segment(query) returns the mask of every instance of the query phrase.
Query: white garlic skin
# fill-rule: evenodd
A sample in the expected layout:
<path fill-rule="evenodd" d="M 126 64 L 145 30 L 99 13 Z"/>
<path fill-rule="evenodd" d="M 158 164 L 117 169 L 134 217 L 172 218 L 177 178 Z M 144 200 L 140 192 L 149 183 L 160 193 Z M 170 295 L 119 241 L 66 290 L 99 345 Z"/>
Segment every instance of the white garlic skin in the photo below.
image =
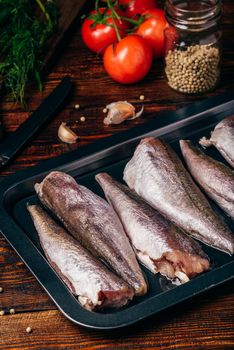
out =
<path fill-rule="evenodd" d="M 67 143 L 72 144 L 76 142 L 78 138 L 78 135 L 69 128 L 66 124 L 67 123 L 62 122 L 58 130 L 58 136 L 61 141 Z"/>
<path fill-rule="evenodd" d="M 138 117 L 142 114 L 143 110 L 143 106 L 141 110 L 141 111 L 136 114 L 134 106 L 126 101 L 117 101 L 119 102 L 114 102 L 106 106 L 106 108 L 108 111 L 108 113 L 103 122 L 104 122 L 105 125 L 118 124 L 122 123 L 126 120 L 130 120 L 134 119 Z"/>

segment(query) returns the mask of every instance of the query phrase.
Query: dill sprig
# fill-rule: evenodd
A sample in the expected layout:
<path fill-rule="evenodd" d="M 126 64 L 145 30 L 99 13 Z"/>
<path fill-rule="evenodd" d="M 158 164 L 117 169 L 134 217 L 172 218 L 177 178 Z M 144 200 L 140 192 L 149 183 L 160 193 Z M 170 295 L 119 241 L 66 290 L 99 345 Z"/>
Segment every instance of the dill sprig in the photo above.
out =
<path fill-rule="evenodd" d="M 28 82 L 33 79 L 37 82 L 39 90 L 42 90 L 42 84 L 40 74 L 40 69 L 42 62 L 42 58 L 45 48 L 46 41 L 54 31 L 57 24 L 58 11 L 55 3 L 50 0 L 45 1 L 39 0 L 0 0 L 0 75 L 8 92 L 12 94 L 15 101 L 20 101 L 23 105 L 25 102 L 25 89 Z"/>

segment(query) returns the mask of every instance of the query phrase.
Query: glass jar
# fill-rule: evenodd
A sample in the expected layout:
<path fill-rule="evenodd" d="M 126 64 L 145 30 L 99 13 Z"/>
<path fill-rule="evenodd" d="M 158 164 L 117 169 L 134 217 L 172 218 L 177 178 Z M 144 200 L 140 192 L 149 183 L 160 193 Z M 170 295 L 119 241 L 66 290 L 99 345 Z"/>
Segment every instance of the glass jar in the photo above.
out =
<path fill-rule="evenodd" d="M 219 80 L 220 74 L 221 50 L 221 32 L 219 29 L 222 9 L 220 0 L 167 0 L 165 6 L 165 13 L 169 25 L 165 32 L 166 43 L 165 46 L 165 71 L 168 83 L 170 87 L 180 92 L 190 94 L 198 94 L 207 92 L 213 90 L 216 86 Z"/>

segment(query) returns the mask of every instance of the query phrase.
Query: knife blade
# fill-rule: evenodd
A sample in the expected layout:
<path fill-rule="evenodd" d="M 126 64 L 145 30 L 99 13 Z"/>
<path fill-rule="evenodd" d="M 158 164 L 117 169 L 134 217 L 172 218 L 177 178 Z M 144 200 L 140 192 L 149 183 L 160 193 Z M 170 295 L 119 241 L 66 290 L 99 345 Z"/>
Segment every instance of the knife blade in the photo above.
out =
<path fill-rule="evenodd" d="M 53 91 L 41 104 L 28 118 L 28 119 L 19 126 L 17 130 L 13 132 L 0 143 L 0 168 L 6 165 L 26 144 L 37 131 L 56 114 L 68 95 L 72 85 L 71 79 L 69 77 L 65 77 Z"/>

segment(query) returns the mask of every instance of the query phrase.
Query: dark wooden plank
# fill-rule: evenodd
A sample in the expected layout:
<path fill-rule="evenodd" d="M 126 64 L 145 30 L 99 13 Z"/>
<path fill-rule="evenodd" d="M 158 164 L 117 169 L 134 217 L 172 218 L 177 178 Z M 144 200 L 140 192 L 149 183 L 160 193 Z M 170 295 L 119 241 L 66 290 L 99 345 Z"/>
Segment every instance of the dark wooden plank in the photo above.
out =
<path fill-rule="evenodd" d="M 214 297 L 212 293 L 208 293 L 209 300 L 203 301 L 202 297 L 201 299 L 187 303 L 180 307 L 172 310 L 158 317 L 153 317 L 148 320 L 131 327 L 124 330 L 106 332 L 86 329 L 73 324 L 62 316 L 58 310 L 39 312 L 31 312 L 12 315 L 6 315 L 1 318 L 0 337 L 0 349 L 4 350 L 9 349 L 22 349 L 26 350 L 37 349 L 106 349 L 110 350 L 137 349 L 216 349 L 224 350 L 233 348 L 234 344 L 234 334 L 233 327 L 234 311 L 230 307 L 231 299 L 226 287 L 219 287 L 219 296 L 216 294 L 216 303 L 214 304 Z M 32 333 L 28 334 L 25 331 L 29 325 L 32 329 Z"/>
<path fill-rule="evenodd" d="M 67 37 L 68 34 L 72 28 L 71 28 L 76 20 L 82 8 L 86 1 L 84 0 L 71 0 L 67 1 L 59 0 L 55 0 L 59 10 L 58 26 L 56 32 L 48 43 L 47 46 L 47 50 L 45 59 L 43 63 L 43 70 L 47 73 L 62 46 L 64 41 Z"/>
<path fill-rule="evenodd" d="M 0 287 L 4 289 L 0 296 L 0 310 L 4 310 L 6 311 L 13 307 L 18 312 L 30 310 L 43 310 L 55 308 L 55 306 L 31 273 L 26 267 L 22 261 L 14 251 L 9 246 L 1 234 L 0 237 Z"/>

